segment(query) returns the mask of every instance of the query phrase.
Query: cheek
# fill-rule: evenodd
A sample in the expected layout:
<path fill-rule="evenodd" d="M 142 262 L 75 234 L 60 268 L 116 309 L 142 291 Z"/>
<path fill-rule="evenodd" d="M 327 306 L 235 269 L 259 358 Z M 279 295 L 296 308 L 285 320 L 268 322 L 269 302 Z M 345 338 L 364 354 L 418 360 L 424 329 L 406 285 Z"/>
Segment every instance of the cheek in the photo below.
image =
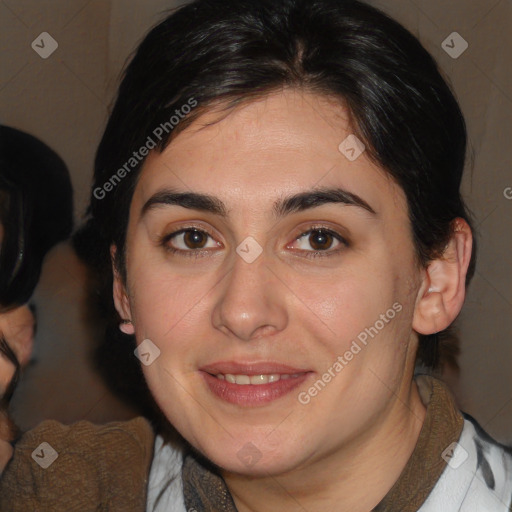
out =
<path fill-rule="evenodd" d="M 317 281 L 302 277 L 300 288 L 300 299 L 297 303 L 304 313 L 301 323 L 308 323 L 309 329 L 318 334 L 322 333 L 324 337 L 335 351 L 345 350 L 348 345 L 369 327 L 380 321 L 380 317 L 385 314 L 385 321 L 396 312 L 391 307 L 397 299 L 398 293 L 389 279 L 385 280 L 381 277 L 379 280 L 368 270 L 369 266 L 357 273 L 333 275 L 321 284 Z M 387 310 L 391 310 L 387 317 Z"/>
<path fill-rule="evenodd" d="M 209 293 L 215 287 L 215 281 L 212 276 L 195 277 L 182 275 L 171 271 L 165 263 L 149 262 L 143 266 L 135 265 L 128 269 L 131 310 L 138 340 L 149 338 L 162 349 L 168 350 L 175 345 L 181 347 L 187 346 L 183 343 L 204 321 L 205 310 L 208 301 Z"/>

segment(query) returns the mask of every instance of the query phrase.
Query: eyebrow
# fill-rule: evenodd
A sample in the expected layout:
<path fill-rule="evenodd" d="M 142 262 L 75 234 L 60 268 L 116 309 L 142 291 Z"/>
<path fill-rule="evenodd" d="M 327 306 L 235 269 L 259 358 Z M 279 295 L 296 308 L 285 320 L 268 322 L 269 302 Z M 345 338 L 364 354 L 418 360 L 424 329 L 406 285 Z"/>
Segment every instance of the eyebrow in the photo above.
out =
<path fill-rule="evenodd" d="M 273 212 L 276 217 L 283 217 L 291 213 L 299 212 L 326 204 L 341 204 L 358 207 L 367 211 L 376 216 L 376 211 L 363 199 L 357 195 L 341 188 L 324 188 L 300 193 L 277 200 L 273 206 Z M 225 204 L 219 199 L 208 194 L 185 192 L 179 192 L 169 189 L 164 189 L 151 196 L 142 207 L 141 217 L 151 210 L 168 205 L 175 205 L 185 208 L 214 214 L 227 218 L 228 210 Z"/>

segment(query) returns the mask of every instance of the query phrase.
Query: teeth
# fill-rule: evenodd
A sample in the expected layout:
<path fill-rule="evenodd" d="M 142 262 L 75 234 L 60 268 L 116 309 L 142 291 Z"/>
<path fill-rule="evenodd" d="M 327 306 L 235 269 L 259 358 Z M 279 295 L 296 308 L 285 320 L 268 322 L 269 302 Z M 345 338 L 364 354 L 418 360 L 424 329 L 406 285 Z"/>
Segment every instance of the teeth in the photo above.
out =
<path fill-rule="evenodd" d="M 235 375 L 235 380 L 236 384 L 241 385 L 247 385 L 251 384 L 251 380 L 250 376 L 244 375 Z"/>
<path fill-rule="evenodd" d="M 273 374 L 249 375 L 217 374 L 216 377 L 221 380 L 225 380 L 230 383 L 234 384 L 243 385 L 258 385 L 276 382 L 280 380 L 284 380 L 292 378 L 297 378 L 302 374 Z"/>
<path fill-rule="evenodd" d="M 264 375 L 254 375 L 250 377 L 250 384 L 255 385 L 268 383 L 268 376 Z"/>

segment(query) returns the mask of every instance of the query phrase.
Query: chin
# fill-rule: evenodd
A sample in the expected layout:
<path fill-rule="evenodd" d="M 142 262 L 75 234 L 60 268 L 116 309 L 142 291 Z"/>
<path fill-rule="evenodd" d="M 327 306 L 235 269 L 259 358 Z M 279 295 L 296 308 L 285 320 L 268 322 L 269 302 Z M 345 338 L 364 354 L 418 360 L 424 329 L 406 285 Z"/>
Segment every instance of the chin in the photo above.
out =
<path fill-rule="evenodd" d="M 206 450 L 200 450 L 209 460 L 224 471 L 251 477 L 258 477 L 279 476 L 292 470 L 300 465 L 300 454 L 297 449 L 292 446 L 283 446 L 271 447 L 263 443 L 263 436 L 261 441 L 250 441 L 248 437 L 234 442 L 232 438 L 227 446 L 220 443 L 207 447 Z"/>

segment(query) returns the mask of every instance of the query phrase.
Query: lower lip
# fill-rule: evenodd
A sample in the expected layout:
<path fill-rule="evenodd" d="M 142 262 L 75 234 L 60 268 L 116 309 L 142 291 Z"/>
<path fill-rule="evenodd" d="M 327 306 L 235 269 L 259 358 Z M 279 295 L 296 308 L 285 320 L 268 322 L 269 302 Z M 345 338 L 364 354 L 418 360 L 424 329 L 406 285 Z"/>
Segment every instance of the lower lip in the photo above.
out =
<path fill-rule="evenodd" d="M 221 380 L 206 372 L 200 371 L 211 392 L 219 398 L 229 403 L 241 406 L 254 407 L 267 404 L 276 400 L 290 393 L 297 387 L 301 385 L 309 376 L 311 372 L 304 373 L 297 377 L 277 381 L 272 383 L 253 385 L 241 385 L 230 383 L 225 380 Z"/>

